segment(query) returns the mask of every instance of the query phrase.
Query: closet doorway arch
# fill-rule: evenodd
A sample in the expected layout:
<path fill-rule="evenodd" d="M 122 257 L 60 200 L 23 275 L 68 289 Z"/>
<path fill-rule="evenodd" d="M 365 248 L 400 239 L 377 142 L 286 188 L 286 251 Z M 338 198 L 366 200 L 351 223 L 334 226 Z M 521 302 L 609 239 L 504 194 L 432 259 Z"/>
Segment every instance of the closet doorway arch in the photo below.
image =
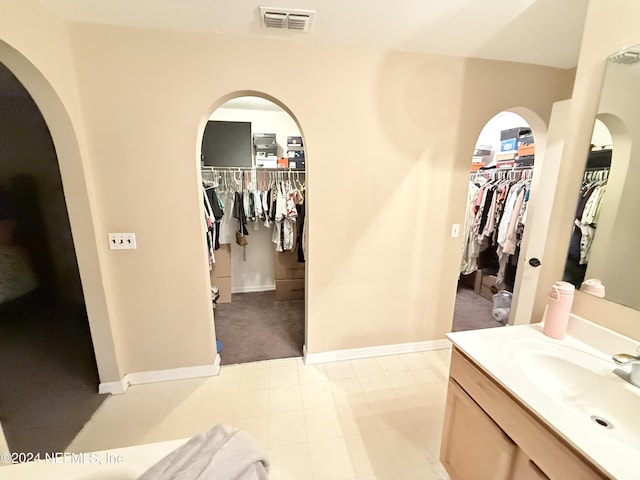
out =
<path fill-rule="evenodd" d="M 210 205 L 219 204 L 224 214 L 215 224 L 211 241 L 215 262 L 210 273 L 211 285 L 220 295 L 214 306 L 214 327 L 222 365 L 283 358 L 302 357 L 306 338 L 306 265 L 310 256 L 304 240 L 306 236 L 306 160 L 304 149 L 304 136 L 298 120 L 282 101 L 270 95 L 256 91 L 240 91 L 228 94 L 218 100 L 203 123 L 198 150 L 203 186 Z M 299 194 L 295 206 L 282 221 L 276 219 L 273 201 L 279 188 Z M 219 141 L 231 142 L 231 136 L 236 137 L 235 143 L 250 141 L 250 160 L 242 153 L 239 160 L 227 161 L 244 147 L 217 150 Z M 240 193 L 244 200 L 243 205 L 247 212 L 247 223 L 241 227 L 235 211 Z M 261 137 L 275 134 L 273 152 L 263 150 Z M 240 246 L 236 240 L 236 232 L 244 230 L 247 246 Z M 221 151 L 230 152 L 227 157 L 221 159 Z M 286 241 L 287 232 L 291 241 Z"/>
<path fill-rule="evenodd" d="M 536 196 L 540 194 L 539 175 L 544 159 L 544 150 L 547 134 L 547 127 L 540 117 L 530 109 L 522 107 L 516 107 L 503 110 L 489 119 L 480 131 L 474 151 L 485 146 L 494 151 L 492 156 L 477 173 L 472 172 L 469 183 L 473 183 L 474 177 L 479 176 L 483 182 L 485 176 L 490 179 L 502 175 L 516 179 L 529 177 L 529 199 L 527 203 L 528 219 L 535 209 Z M 499 263 L 496 255 L 494 265 L 482 265 L 465 281 L 460 281 L 485 299 L 482 312 L 483 317 L 480 322 L 469 321 L 463 317 L 465 306 L 459 294 L 454 311 L 453 330 L 460 329 L 483 328 L 502 324 L 492 317 L 493 295 L 503 289 L 510 291 L 512 296 L 510 313 L 508 319 L 508 324 L 529 323 L 538 279 L 538 269 L 529 264 L 528 260 L 542 255 L 533 247 L 537 241 L 546 235 L 546 231 L 533 231 L 528 220 L 519 239 L 517 262 L 513 262 L 513 257 L 502 256 L 503 261 Z M 512 167 L 488 169 L 486 167 L 497 167 L 497 155 L 501 155 L 501 135 L 503 130 L 517 129 L 519 127 L 529 129 L 535 143 L 535 161 L 531 167 L 517 167 L 515 162 Z M 510 263 L 515 263 L 511 268 L 511 273 L 506 272 L 507 281 L 504 280 L 505 269 Z M 471 273 L 472 268 L 467 265 L 467 273 Z M 460 271 L 464 270 L 464 264 L 460 264 Z M 489 240 L 496 248 L 495 241 Z M 503 315 L 500 320 L 507 321 Z M 501 281 L 496 284 L 498 277 Z M 505 163 L 499 166 L 510 165 Z"/>
<path fill-rule="evenodd" d="M 82 170 L 80 152 L 72 123 L 61 100 L 42 73 L 19 52 L 4 42 L 0 42 L 0 93 L 3 109 L 0 131 L 3 159 L 0 169 L 4 225 L 9 218 L 14 223 L 12 236 L 3 237 L 3 252 L 18 247 L 31 265 L 19 271 L 32 270 L 38 286 L 15 298 L 3 298 L 0 322 L 3 328 L 2 342 L 13 339 L 10 349 L 1 347 L 4 368 L 2 404 L 4 408 L 3 429 L 10 450 L 40 452 L 64 449 L 106 397 L 98 395 L 99 378 L 112 376 L 115 357 L 108 348 L 106 336 L 93 337 L 96 328 L 104 334 L 104 325 L 90 325 L 85 298 L 89 294 L 94 306 L 104 300 L 103 291 L 84 291 L 80 281 L 80 271 L 91 276 L 100 275 L 97 254 L 84 228 L 92 230 L 88 196 L 76 173 L 70 181 L 63 177 L 63 169 Z M 51 417 L 66 418 L 65 422 L 48 434 Z M 75 216 L 74 241 L 72 241 L 70 215 L 72 209 Z M 82 263 L 77 259 L 76 250 L 82 250 Z M 51 399 L 46 410 L 41 405 Z M 17 400 L 12 393 L 22 393 Z"/>

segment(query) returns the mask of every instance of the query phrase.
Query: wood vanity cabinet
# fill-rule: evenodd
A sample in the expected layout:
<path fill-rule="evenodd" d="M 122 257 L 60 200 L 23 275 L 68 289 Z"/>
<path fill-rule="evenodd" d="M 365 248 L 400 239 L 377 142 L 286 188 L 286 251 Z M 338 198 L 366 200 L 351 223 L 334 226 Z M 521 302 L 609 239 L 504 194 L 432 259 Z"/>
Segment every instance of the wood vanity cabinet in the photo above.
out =
<path fill-rule="evenodd" d="M 503 389 L 454 346 L 452 354 L 440 459 L 452 480 L 564 480 L 577 479 L 582 480 L 611 478 L 602 472 L 586 458 L 582 456 L 542 422 L 529 410 Z"/>

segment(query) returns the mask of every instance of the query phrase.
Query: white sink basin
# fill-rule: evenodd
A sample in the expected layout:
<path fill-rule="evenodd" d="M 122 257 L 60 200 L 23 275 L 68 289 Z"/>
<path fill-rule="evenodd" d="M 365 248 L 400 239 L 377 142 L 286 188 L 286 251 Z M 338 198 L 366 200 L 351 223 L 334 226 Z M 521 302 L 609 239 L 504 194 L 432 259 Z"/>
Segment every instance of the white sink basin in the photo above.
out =
<path fill-rule="evenodd" d="M 610 439 L 636 446 L 640 441 L 640 388 L 632 385 L 613 372 L 620 368 L 609 358 L 598 352 L 589 352 L 573 348 L 557 343 L 527 339 L 510 341 L 504 350 L 505 360 L 513 371 L 541 394 L 554 403 L 568 415 L 574 416 L 577 420 L 592 424 L 595 431 L 600 431 Z"/>

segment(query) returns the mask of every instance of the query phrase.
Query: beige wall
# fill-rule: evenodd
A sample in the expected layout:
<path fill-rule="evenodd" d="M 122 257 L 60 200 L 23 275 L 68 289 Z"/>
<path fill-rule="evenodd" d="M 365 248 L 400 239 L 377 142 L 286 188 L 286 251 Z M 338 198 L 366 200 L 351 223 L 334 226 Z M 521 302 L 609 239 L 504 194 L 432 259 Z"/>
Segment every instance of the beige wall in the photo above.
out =
<path fill-rule="evenodd" d="M 41 39 L 5 39 L 34 49 L 36 65 L 52 63 L 40 57 L 59 54 L 70 83 L 61 82 L 62 100 L 69 103 L 75 131 L 87 148 L 81 149 L 95 226 L 95 238 L 78 238 L 101 262 L 97 271 L 86 272 L 87 263 L 79 262 L 83 277 L 102 274 L 103 284 L 84 281 L 85 292 L 104 292 L 105 308 L 94 312 L 93 328 L 112 327 L 119 373 L 213 363 L 213 331 L 200 210 L 198 147 L 205 122 L 214 109 L 235 92 L 263 92 L 285 105 L 297 119 L 305 139 L 308 162 L 307 350 L 311 353 L 370 346 L 441 339 L 450 330 L 460 254 L 460 239 L 449 238 L 450 224 L 463 222 L 470 158 L 477 137 L 485 123 L 501 110 L 520 107 L 543 126 L 550 114 L 552 102 L 570 97 L 573 72 L 525 65 L 399 53 L 312 48 L 290 43 L 242 40 L 203 35 L 137 29 L 71 25 L 69 41 L 61 31 L 59 44 Z M 106 237 L 109 231 L 135 231 L 139 245 L 137 251 L 108 251 Z M 258 75 L 285 58 L 297 58 L 295 71 Z M 44 73 L 58 82 L 59 71 Z M 275 62 L 255 52 L 271 52 Z M 62 171 L 71 178 L 84 172 Z M 75 61 L 77 85 L 72 80 Z"/>
<path fill-rule="evenodd" d="M 199 228 L 199 197 L 195 172 L 201 125 L 222 97 L 233 91 L 259 91 L 271 95 L 290 108 L 304 133 L 309 163 L 309 231 L 307 351 L 311 353 L 367 346 L 439 339 L 450 329 L 460 242 L 448 237 L 450 223 L 461 223 L 471 151 L 484 122 L 506 107 L 525 106 L 547 119 L 552 102 L 570 95 L 571 73 L 527 66 L 408 54 L 305 48 L 299 45 L 226 39 L 210 36 L 88 26 L 73 27 L 73 39 L 96 177 L 103 179 L 97 187 L 101 198 L 115 198 L 100 220 L 106 228 L 137 231 L 141 248 L 130 257 L 112 256 L 121 278 L 115 297 L 135 339 L 144 332 L 149 345 L 163 344 L 166 351 L 174 349 L 174 336 L 153 327 L 178 328 L 174 320 L 179 313 L 206 321 L 203 253 Z M 254 52 L 270 51 L 274 58 L 297 58 L 295 75 L 255 75 L 268 70 L 273 61 Z M 139 351 L 131 360 L 137 369 L 150 368 Z M 167 225 L 181 235 L 168 235 Z M 137 285 L 136 296 L 126 296 Z"/>
<path fill-rule="evenodd" d="M 67 25 L 57 17 L 43 10 L 35 1 L 27 0 L 23 2 L 2 1 L 0 5 L 0 59 L 18 78 L 30 93 L 45 118 L 56 148 L 70 220 L 92 333 L 100 378 L 104 381 L 118 380 L 124 373 L 120 360 L 121 345 L 118 327 L 111 316 L 109 284 L 101 253 L 97 247 L 93 219 L 99 217 L 98 201 L 92 188 L 93 180 L 85 165 L 88 158 L 74 65 Z"/>
<path fill-rule="evenodd" d="M 567 250 L 572 215 L 575 213 L 575 201 L 590 142 L 608 55 L 626 47 L 640 43 L 638 28 L 640 24 L 640 13 L 634 0 L 621 0 L 614 6 L 604 0 L 590 0 L 573 94 L 568 129 L 561 166 L 561 179 L 557 184 L 555 208 L 549 227 L 548 247 L 544 257 L 543 268 L 537 294 L 536 312 L 541 312 L 545 303 L 545 295 L 552 281 L 561 277 Z M 634 338 L 640 338 L 640 312 L 579 294 L 574 303 L 574 313 L 619 331 Z"/>

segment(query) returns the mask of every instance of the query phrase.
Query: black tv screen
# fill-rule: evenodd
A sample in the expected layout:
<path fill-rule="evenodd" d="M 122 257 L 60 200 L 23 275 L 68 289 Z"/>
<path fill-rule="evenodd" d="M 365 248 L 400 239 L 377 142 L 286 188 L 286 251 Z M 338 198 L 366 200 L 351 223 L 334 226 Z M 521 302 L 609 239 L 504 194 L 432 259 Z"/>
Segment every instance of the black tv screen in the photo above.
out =
<path fill-rule="evenodd" d="M 221 121 L 208 121 L 204 132 L 201 149 L 201 157 L 205 166 L 234 167 L 252 167 L 252 151 L 251 122 Z"/>

